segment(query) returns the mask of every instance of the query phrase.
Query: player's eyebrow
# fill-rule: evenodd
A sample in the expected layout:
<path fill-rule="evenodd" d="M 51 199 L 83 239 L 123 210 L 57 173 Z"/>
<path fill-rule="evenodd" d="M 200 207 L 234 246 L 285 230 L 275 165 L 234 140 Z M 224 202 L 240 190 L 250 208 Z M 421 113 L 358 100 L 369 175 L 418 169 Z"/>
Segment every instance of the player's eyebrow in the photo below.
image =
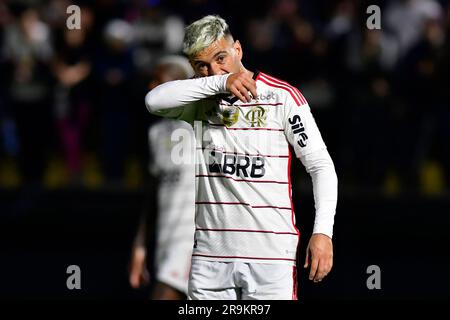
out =
<path fill-rule="evenodd" d="M 225 53 L 226 55 L 227 51 L 220 51 L 216 53 L 212 58 L 213 61 L 218 55 L 223 54 Z M 194 64 L 196 65 L 200 63 L 207 63 L 207 62 L 200 60 L 198 60 L 194 59 Z"/>

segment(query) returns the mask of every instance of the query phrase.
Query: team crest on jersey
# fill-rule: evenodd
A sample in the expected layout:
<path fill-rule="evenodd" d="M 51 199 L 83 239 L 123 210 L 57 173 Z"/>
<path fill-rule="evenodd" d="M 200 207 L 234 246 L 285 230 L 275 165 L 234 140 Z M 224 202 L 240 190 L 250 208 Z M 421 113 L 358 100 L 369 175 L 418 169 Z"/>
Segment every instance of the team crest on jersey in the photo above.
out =
<path fill-rule="evenodd" d="M 230 127 L 236 123 L 238 121 L 240 112 L 239 108 L 234 106 L 229 106 L 222 111 L 222 120 L 224 125 L 228 127 Z"/>
<path fill-rule="evenodd" d="M 263 127 L 266 125 L 266 121 L 267 115 L 266 109 L 260 106 L 254 106 L 246 113 L 245 118 L 251 125 L 251 127 Z"/>

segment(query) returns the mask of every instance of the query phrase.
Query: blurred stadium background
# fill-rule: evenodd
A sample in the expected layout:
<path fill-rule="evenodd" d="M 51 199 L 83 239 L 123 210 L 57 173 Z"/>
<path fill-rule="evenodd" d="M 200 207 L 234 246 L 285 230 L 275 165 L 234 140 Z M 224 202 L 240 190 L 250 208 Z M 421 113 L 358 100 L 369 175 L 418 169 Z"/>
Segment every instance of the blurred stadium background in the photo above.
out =
<path fill-rule="evenodd" d="M 146 290 L 133 291 L 127 283 L 127 267 L 131 245 L 144 199 L 151 202 L 154 185 L 147 185 L 147 127 L 156 119 L 145 110 L 144 99 L 154 63 L 162 56 L 181 52 L 184 25 L 207 14 L 217 13 L 229 22 L 233 34 L 243 44 L 245 65 L 279 77 L 298 87 L 309 101 L 335 164 L 339 179 L 339 198 L 335 229 L 335 268 L 324 283 L 316 286 L 307 281 L 305 271 L 299 275 L 299 294 L 308 299 L 408 299 L 449 298 L 450 228 L 450 0 L 397 0 L 372 2 L 345 0 L 266 0 L 260 1 L 176 0 L 22 1 L 5 0 L 0 4 L 0 298 L 103 298 L 146 299 Z M 293 167 L 294 197 L 303 253 L 312 228 L 313 202 L 310 180 L 298 161 Z M 82 272 L 82 290 L 66 289 L 66 267 L 72 264 L 79 265 Z M 366 7 L 375 3 L 381 7 L 381 30 L 368 30 Z M 68 31 L 66 9 L 71 3 L 81 7 L 81 29 Z M 381 290 L 367 290 L 368 265 L 378 265 L 381 269 Z"/>

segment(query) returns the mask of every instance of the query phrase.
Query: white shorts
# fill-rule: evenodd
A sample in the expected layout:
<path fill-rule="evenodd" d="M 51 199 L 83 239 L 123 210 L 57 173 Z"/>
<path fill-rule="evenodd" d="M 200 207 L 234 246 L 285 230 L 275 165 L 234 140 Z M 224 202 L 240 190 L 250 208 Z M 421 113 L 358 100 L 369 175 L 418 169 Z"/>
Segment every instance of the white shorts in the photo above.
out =
<path fill-rule="evenodd" d="M 258 263 L 231 262 L 208 261 L 197 259 L 193 259 L 191 269 L 189 282 L 188 295 L 188 300 L 297 300 L 297 282 L 296 267 L 291 265 Z"/>
<path fill-rule="evenodd" d="M 187 295 L 188 284 L 192 252 L 192 242 L 184 242 L 164 248 L 158 248 L 156 267 L 156 277 L 158 281 L 166 284 Z"/>

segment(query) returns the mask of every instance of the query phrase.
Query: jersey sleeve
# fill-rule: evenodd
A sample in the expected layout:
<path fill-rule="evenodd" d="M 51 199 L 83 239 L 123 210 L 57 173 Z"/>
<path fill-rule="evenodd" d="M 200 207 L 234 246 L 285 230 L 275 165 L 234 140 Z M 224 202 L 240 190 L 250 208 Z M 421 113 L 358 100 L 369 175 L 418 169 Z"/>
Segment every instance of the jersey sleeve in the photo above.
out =
<path fill-rule="evenodd" d="M 192 124 L 194 120 L 198 120 L 202 113 L 201 109 L 206 100 L 216 95 L 226 93 L 226 82 L 229 74 L 183 80 L 178 80 L 167 82 L 158 86 L 149 92 L 145 98 L 145 103 L 149 112 L 156 115 L 172 119 L 183 120 Z"/>
<path fill-rule="evenodd" d="M 331 238 L 333 234 L 333 227 L 337 201 L 337 178 L 333 162 L 327 150 L 319 130 L 306 99 L 294 88 L 291 88 L 292 94 L 286 93 L 284 121 L 284 131 L 287 139 L 295 151 L 296 156 L 300 159 L 312 179 L 315 206 L 316 212 L 313 233 L 323 233 Z M 299 95 L 294 97 L 294 93 Z"/>
<path fill-rule="evenodd" d="M 326 147 L 310 108 L 305 98 L 298 91 L 291 93 L 286 92 L 286 96 L 284 108 L 283 122 L 284 132 L 288 141 L 293 148 L 298 159 L 301 158 L 318 150 L 326 148 Z M 294 87 L 292 90 L 296 90 Z"/>

